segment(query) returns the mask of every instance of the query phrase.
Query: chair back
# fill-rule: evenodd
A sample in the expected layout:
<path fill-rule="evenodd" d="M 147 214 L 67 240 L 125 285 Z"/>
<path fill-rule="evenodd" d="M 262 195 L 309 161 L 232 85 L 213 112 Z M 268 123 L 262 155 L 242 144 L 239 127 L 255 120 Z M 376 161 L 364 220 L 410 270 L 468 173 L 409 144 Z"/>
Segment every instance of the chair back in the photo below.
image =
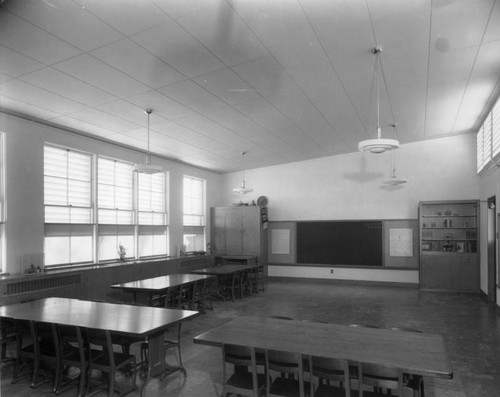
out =
<path fill-rule="evenodd" d="M 391 395 L 403 396 L 403 374 L 402 370 L 394 367 L 375 364 L 359 363 L 358 366 L 359 388 L 360 392 L 358 396 L 363 397 L 364 386 L 368 386 L 371 388 L 376 388 L 388 390 L 391 390 Z M 392 393 L 397 392 L 397 395 Z"/>
<path fill-rule="evenodd" d="M 260 390 L 266 385 L 262 375 L 257 375 L 256 353 L 253 347 L 228 344 L 222 344 L 223 370 L 223 377 L 224 397 L 228 393 L 256 397 L 260 396 Z M 235 373 L 228 377 L 226 364 L 230 364 L 234 365 Z"/>
<path fill-rule="evenodd" d="M 349 397 L 351 396 L 349 364 L 347 360 L 309 356 L 309 367 L 311 375 L 323 380 L 338 382 L 340 387 L 345 388 L 345 396 Z M 311 382 L 311 397 L 313 394 L 313 382 Z"/>
<path fill-rule="evenodd" d="M 300 354 L 296 353 L 272 350 L 266 350 L 265 355 L 266 367 L 268 371 L 275 371 L 281 373 L 280 377 L 275 379 L 271 385 L 271 379 L 270 374 L 266 377 L 267 383 L 267 388 L 268 396 L 286 396 L 288 392 L 292 387 L 296 388 L 293 395 L 297 395 L 301 397 L 305 397 L 304 368 L 303 363 L 304 357 Z M 307 385 L 308 389 L 311 386 Z M 287 379 L 284 378 L 288 375 Z"/>

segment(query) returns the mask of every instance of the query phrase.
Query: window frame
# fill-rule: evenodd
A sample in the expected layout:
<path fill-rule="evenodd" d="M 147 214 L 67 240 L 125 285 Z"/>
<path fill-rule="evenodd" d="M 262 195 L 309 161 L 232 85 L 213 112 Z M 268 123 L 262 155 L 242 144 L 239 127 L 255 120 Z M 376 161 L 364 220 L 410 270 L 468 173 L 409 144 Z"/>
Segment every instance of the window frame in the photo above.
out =
<path fill-rule="evenodd" d="M 491 110 L 487 115 L 477 133 L 476 139 L 477 171 L 477 175 L 483 175 L 490 171 L 492 168 L 500 166 L 500 100 L 497 100 Z"/>

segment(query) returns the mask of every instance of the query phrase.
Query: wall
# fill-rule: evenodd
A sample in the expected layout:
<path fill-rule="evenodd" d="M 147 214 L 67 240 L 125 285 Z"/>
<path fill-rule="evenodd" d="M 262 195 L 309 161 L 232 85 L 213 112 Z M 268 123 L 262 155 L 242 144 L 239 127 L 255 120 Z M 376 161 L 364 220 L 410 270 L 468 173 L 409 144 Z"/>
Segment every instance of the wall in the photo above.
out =
<path fill-rule="evenodd" d="M 434 200 L 478 199 L 479 179 L 476 173 L 476 134 L 464 134 L 403 145 L 395 152 L 396 174 L 408 180 L 406 184 L 398 186 L 385 185 L 380 182 L 391 175 L 391 153 L 376 155 L 360 152 L 246 171 L 245 178 L 247 186 L 255 189 L 252 193 L 243 197 L 229 193 L 241 180 L 241 173 L 224 174 L 222 184 L 227 196 L 223 197 L 226 206 L 241 200 L 247 202 L 262 196 L 268 197 L 269 221 L 365 219 L 417 219 L 419 201 Z M 408 272 L 403 274 L 384 270 L 383 275 L 375 277 L 413 285 L 418 278 L 418 271 Z M 353 272 L 348 278 L 369 280 L 376 276 L 367 272 Z M 321 273 L 305 269 L 293 269 L 301 277 L 308 274 L 312 277 L 321 277 Z M 290 275 L 290 269 L 279 269 L 279 275 Z M 277 273 L 278 269 L 270 269 L 270 273 Z"/>
<path fill-rule="evenodd" d="M 482 209 L 481 214 L 481 235 L 486 237 L 487 229 L 487 200 L 489 197 L 496 196 L 497 242 L 497 252 L 496 257 L 499 257 L 498 252 L 500 245 L 498 238 L 498 234 L 500 226 L 498 220 L 500 200 L 500 167 L 496 167 L 480 177 L 479 192 L 479 197 L 481 201 L 481 205 Z M 487 256 L 482 254 L 481 259 L 481 290 L 486 293 L 487 291 L 488 275 Z M 487 248 L 487 243 L 486 239 L 481 239 L 481 252 L 486 252 Z M 496 301 L 499 306 L 500 304 L 500 287 L 498 283 L 496 283 L 497 287 Z M 500 273 L 500 265 L 497 258 L 497 278 Z"/>
<path fill-rule="evenodd" d="M 143 153 L 78 135 L 65 132 L 61 130 L 0 113 L 0 131 L 6 133 L 5 155 L 6 169 L 6 212 L 8 216 L 5 226 L 6 238 L 6 272 L 17 273 L 21 271 L 23 254 L 39 254 L 43 252 L 44 219 L 43 196 L 43 146 L 45 142 L 52 143 L 88 152 L 137 163 L 142 163 L 144 159 Z M 170 218 L 170 254 L 175 255 L 182 244 L 182 179 L 184 174 L 207 179 L 207 218 L 209 213 L 209 208 L 220 204 L 220 175 L 165 159 L 153 157 L 152 162 L 161 165 L 169 172 L 170 192 L 169 212 Z M 209 220 L 207 219 L 207 231 L 209 231 Z"/>

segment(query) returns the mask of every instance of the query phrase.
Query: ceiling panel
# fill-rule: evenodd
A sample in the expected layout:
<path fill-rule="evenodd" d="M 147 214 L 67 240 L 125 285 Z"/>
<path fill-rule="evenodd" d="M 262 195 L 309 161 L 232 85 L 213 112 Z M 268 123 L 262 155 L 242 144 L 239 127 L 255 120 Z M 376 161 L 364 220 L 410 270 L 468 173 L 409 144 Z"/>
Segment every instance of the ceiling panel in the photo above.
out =
<path fill-rule="evenodd" d="M 178 1 L 156 0 L 5 0 L 0 2 L 0 111 L 31 119 L 46 120 L 69 129 L 145 150 L 147 117 L 145 108 L 154 109 L 150 119 L 152 150 L 155 154 L 222 173 L 357 151 L 358 141 L 376 137 L 377 104 L 374 45 L 382 45 L 381 60 L 380 119 L 383 137 L 398 138 L 402 144 L 460 133 L 474 133 L 496 98 L 500 76 L 500 4 L 494 0 L 421 0 L 415 1 L 375 0 L 188 0 Z M 247 151 L 244 163 L 240 158 L 242 151 Z"/>

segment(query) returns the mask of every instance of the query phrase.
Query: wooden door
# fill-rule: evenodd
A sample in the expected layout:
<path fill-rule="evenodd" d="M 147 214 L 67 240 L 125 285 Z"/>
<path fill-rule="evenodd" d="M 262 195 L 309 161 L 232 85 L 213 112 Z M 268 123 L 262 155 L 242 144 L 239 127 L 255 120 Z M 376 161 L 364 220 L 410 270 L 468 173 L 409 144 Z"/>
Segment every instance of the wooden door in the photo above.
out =
<path fill-rule="evenodd" d="M 242 207 L 242 254 L 247 255 L 260 255 L 261 232 L 261 228 L 260 207 Z"/>
<path fill-rule="evenodd" d="M 216 207 L 211 209 L 211 248 L 213 254 L 226 254 L 226 208 Z"/>
<path fill-rule="evenodd" d="M 226 254 L 242 254 L 242 207 L 225 207 L 226 213 L 225 231 L 226 241 Z"/>

